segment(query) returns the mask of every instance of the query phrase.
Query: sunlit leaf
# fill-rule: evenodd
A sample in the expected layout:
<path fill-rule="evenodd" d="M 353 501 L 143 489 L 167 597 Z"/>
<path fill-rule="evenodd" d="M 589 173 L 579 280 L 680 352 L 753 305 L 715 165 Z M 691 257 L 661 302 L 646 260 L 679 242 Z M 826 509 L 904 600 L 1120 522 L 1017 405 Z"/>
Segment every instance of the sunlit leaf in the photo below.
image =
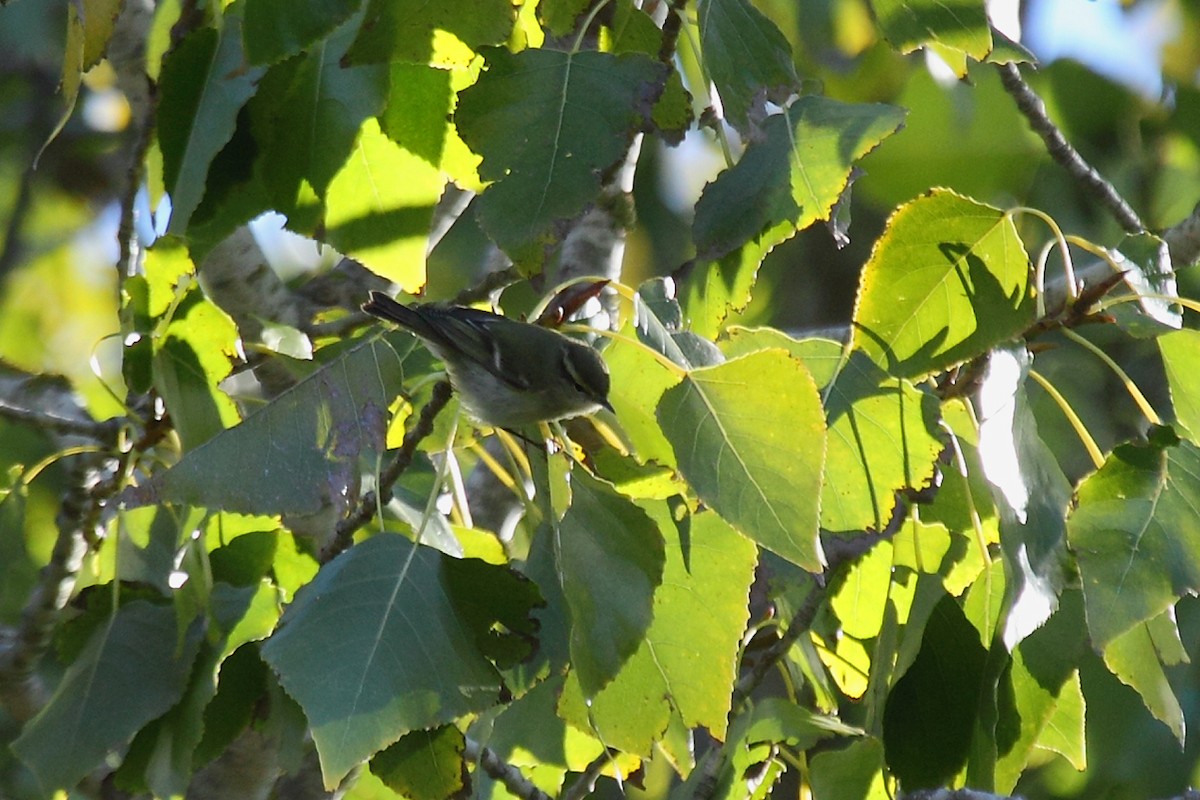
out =
<path fill-rule="evenodd" d="M 604 350 L 604 358 L 609 368 L 612 384 L 609 399 L 617 413 L 621 428 L 632 444 L 638 457 L 643 461 L 653 460 L 665 465 L 674 466 L 674 455 L 657 422 L 655 409 L 663 393 L 680 379 L 658 361 L 648 347 L 637 343 L 632 325 L 622 330 L 622 337 L 615 340 Z"/>
<path fill-rule="evenodd" d="M 737 648 L 747 620 L 747 595 L 757 559 L 757 548 L 710 511 L 691 517 L 686 535 L 667 535 L 666 562 L 661 585 L 655 593 L 653 621 L 638 649 L 612 681 L 585 705 L 578 682 L 569 677 L 559 706 L 566 719 L 583 730 L 594 724 L 602 732 L 607 743 L 628 752 L 649 756 L 654 742 L 662 737 L 673 716 L 688 728 L 703 727 L 723 739 L 730 709 L 729 687 L 735 677 Z"/>
<path fill-rule="evenodd" d="M 703 501 L 746 536 L 810 571 L 820 571 L 823 561 L 818 535 L 820 490 L 826 450 L 826 436 L 822 408 L 812 377 L 799 361 L 780 350 L 764 350 L 716 366 L 693 370 L 677 385 L 664 394 L 657 413 L 662 430 L 674 449 L 679 469 Z"/>
<path fill-rule="evenodd" d="M 286 88 L 280 87 L 278 97 L 273 99 L 270 132 L 260 163 L 278 209 L 286 215 L 301 197 L 301 186 L 306 185 L 320 197 L 324 197 L 330 184 L 353 150 L 363 122 L 383 110 L 388 91 L 388 68 L 384 65 L 348 67 L 340 63 L 357 30 L 362 14 L 356 14 L 325 38 L 316 43 L 299 58 L 279 68 L 288 75 Z"/>
<path fill-rule="evenodd" d="M 420 0 L 368 0 L 363 27 L 347 56 L 351 63 L 403 62 L 418 64 L 439 63 L 445 67 L 449 64 L 437 58 L 437 40 L 444 32 L 468 47 L 476 49 L 483 45 L 500 44 L 509 37 L 515 18 L 513 3 L 508 0 L 441 0 L 431 3 Z"/>
<path fill-rule="evenodd" d="M 1067 520 L 1068 537 L 1081 573 L 1089 628 L 1095 647 L 1104 649 L 1119 635 L 1169 609 L 1183 594 L 1200 592 L 1200 519 L 1195 512 L 1200 506 L 1200 448 L 1186 441 L 1174 440 L 1169 431 L 1161 428 L 1146 445 L 1122 444 L 1109 455 L 1102 468 L 1079 484 L 1077 505 Z"/>
<path fill-rule="evenodd" d="M 193 285 L 176 308 L 173 316 L 154 348 L 153 371 L 154 385 L 163 399 L 186 450 L 191 450 L 239 421 L 240 416 L 232 401 L 217 385 L 230 374 L 237 351 L 237 329 L 227 315 L 204 297 L 198 285 Z"/>
<path fill-rule="evenodd" d="M 995 767 L 997 792 L 1011 792 L 1018 779 L 1027 767 L 1036 747 L 1051 748 L 1078 763 L 1084 756 L 1084 710 L 1079 682 L 1078 663 L 1088 645 L 1083 617 L 1082 598 L 1077 590 L 1066 594 L 1060 607 L 1044 626 L 1030 634 L 1013 651 L 1009 680 L 1011 684 L 1011 701 L 1000 705 L 997 735 L 999 752 Z"/>
<path fill-rule="evenodd" d="M 440 800 L 460 796 L 469 784 L 469 775 L 464 757 L 465 739 L 463 733 L 451 724 L 432 729 L 411 732 L 370 760 L 370 770 L 395 792 L 412 800 Z"/>
<path fill-rule="evenodd" d="M 476 645 L 481 631 L 463 614 L 462 602 L 485 606 L 503 596 L 514 577 L 506 568 L 487 565 L 497 580 L 482 581 L 465 592 L 448 580 L 449 557 L 396 535 L 380 534 L 353 547 L 328 564 L 299 593 L 261 652 L 288 692 L 299 703 L 309 721 L 327 786 L 333 788 L 352 767 L 413 730 L 430 728 L 495 704 L 501 688 L 500 675 Z"/>
<path fill-rule="evenodd" d="M 1120 304 L 1109 309 L 1124 329 L 1136 336 L 1155 336 L 1183 327 L 1182 308 L 1173 302 L 1178 295 L 1177 284 L 1167 243 L 1155 235 L 1144 233 L 1125 237 L 1117 249 L 1109 251 L 1128 286 L 1139 298 L 1140 314 L 1125 313 L 1131 308 L 1128 304 Z"/>
<path fill-rule="evenodd" d="M 493 183 L 479 199 L 479 220 L 484 229 L 505 251 L 540 263 L 544 249 L 554 242 L 553 224 L 577 215 L 595 198 L 600 186 L 600 173 L 621 158 L 648 113 L 655 82 L 664 79 L 664 66 L 641 54 L 615 55 L 597 52 L 572 53 L 539 49 L 513 54 L 504 49 L 486 50 L 487 69 L 476 84 L 461 93 L 455 119 L 464 141 L 483 158 L 479 175 Z"/>
<path fill-rule="evenodd" d="M 749 304 L 761 264 L 769 249 L 757 240 L 749 242 L 717 260 L 698 267 L 699 274 L 684 284 L 682 301 L 687 310 L 691 331 L 714 340 L 722 331 L 727 318 L 732 311 L 744 311 Z"/>
<path fill-rule="evenodd" d="M 439 168 L 462 188 L 479 191 L 483 188 L 478 172 L 480 157 L 469 150 L 460 137 L 453 121 L 453 113 L 457 104 L 457 92 L 474 80 L 473 73 L 463 70 L 447 70 L 428 66 L 395 62 L 389 65 L 390 88 L 385 109 L 379 116 L 381 130 L 406 151 Z"/>
<path fill-rule="evenodd" d="M 1109 670 L 1124 683 L 1137 691 L 1146 707 L 1156 718 L 1169 728 L 1182 747 L 1185 741 L 1185 722 L 1183 710 L 1163 668 L 1164 662 L 1155 645 L 1148 621 L 1136 625 L 1112 639 L 1104 649 L 1104 661 Z M 1174 620 L 1167 610 L 1154 619 L 1167 619 L 1173 628 Z"/>
<path fill-rule="evenodd" d="M 751 127 L 751 111 L 761 113 L 764 100 L 780 103 L 797 90 L 799 83 L 788 41 L 775 25 L 747 0 L 700 0 L 697 6 L 697 17 L 704 62 L 719 94 L 726 117 L 735 128 L 744 133 Z"/>
<path fill-rule="evenodd" d="M 952 65 L 960 76 L 965 74 L 965 56 L 982 61 L 992 49 L 991 29 L 982 0 L 872 0 L 872 6 L 885 37 L 902 53 L 908 53 L 920 47 L 930 47 Z"/>
<path fill-rule="evenodd" d="M 830 389 L 822 388 L 826 396 L 828 447 L 821 501 L 822 528 L 832 531 L 882 530 L 887 525 L 896 503 L 896 491 L 906 488 L 919 488 L 932 479 L 935 459 L 944 446 L 936 434 L 937 403 L 934 397 L 902 379 L 890 378 L 859 352 L 852 353 Z"/>
<path fill-rule="evenodd" d="M 185 638 L 183 649 L 177 649 L 176 619 L 174 609 L 138 600 L 123 605 L 93 632 L 86 645 L 70 665 L 49 702 L 12 743 L 12 750 L 32 771 L 44 792 L 72 787 L 102 761 L 109 752 L 126 744 L 141 727 L 170 708 L 182 696 L 200 639 L 196 634 Z"/>
<path fill-rule="evenodd" d="M 863 350 L 892 376 L 917 377 L 941 370 L 971 358 L 1008 339 L 1032 323 L 1034 314 L 1028 257 L 1010 218 L 998 209 L 983 205 L 941 188 L 900 207 L 892 216 L 863 271 L 854 318 L 854 346 Z"/>
<path fill-rule="evenodd" d="M 1193 443 L 1200 444 L 1200 330 L 1185 329 L 1161 336 L 1157 339 L 1168 381 L 1176 421 L 1182 428 L 1181 434 L 1187 436 Z"/>
<path fill-rule="evenodd" d="M 377 120 L 365 122 L 348 160 L 334 178 L 328 189 L 325 240 L 342 252 L 352 256 L 374 272 L 411 292 L 418 292 L 425 284 L 425 250 L 434 207 L 446 183 L 439 169 L 398 146 L 381 132 Z"/>
<path fill-rule="evenodd" d="M 848 742 L 847 747 L 815 753 L 811 759 L 810 775 L 814 797 L 842 797 L 848 800 L 885 800 L 890 797 L 884 778 L 884 757 L 882 743 L 877 738 L 862 738 Z"/>
<path fill-rule="evenodd" d="M 906 113 L 902 108 L 880 104 L 849 104 L 811 94 L 795 102 L 780 114 L 769 117 L 735 166 L 725 171 L 706 187 L 696 207 L 693 234 L 700 259 L 718 259 L 754 238 L 765 251 L 818 220 L 827 219 L 847 186 L 855 162 L 901 127 Z"/>

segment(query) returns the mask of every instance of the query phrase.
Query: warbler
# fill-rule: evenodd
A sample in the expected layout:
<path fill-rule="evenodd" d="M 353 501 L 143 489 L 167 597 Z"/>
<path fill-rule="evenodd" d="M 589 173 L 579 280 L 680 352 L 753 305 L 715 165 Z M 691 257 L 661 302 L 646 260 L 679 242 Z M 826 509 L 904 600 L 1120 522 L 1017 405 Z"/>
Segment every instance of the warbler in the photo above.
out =
<path fill-rule="evenodd" d="M 362 310 L 411 331 L 423 341 L 432 353 L 444 362 L 449 378 L 469 416 L 491 427 L 510 428 L 590 414 L 602 408 L 613 411 L 608 399 L 610 376 L 601 355 L 589 345 L 542 326 L 517 321 L 486 311 L 460 306 L 437 304 L 404 305 L 384 294 L 373 290 Z"/>

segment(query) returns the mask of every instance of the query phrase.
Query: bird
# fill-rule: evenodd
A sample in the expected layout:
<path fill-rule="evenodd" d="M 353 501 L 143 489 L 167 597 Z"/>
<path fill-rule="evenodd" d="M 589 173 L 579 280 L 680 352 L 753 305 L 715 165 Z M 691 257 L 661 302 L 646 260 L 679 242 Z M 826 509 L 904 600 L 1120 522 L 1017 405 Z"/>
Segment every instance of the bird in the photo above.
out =
<path fill-rule="evenodd" d="M 603 358 L 595 348 L 551 329 L 469 307 L 436 303 L 404 305 L 383 293 L 373 290 L 361 308 L 367 313 L 413 332 L 445 365 L 451 382 L 469 416 L 489 427 L 509 429 L 590 414 L 602 409 L 614 411 L 609 401 L 610 376 Z"/>

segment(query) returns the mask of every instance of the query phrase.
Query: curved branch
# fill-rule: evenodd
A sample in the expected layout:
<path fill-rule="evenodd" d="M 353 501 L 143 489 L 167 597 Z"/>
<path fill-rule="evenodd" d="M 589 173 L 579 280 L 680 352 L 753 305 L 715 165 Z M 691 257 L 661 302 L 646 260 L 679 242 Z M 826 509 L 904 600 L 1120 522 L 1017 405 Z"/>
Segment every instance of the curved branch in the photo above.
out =
<path fill-rule="evenodd" d="M 1044 102 L 1023 79 L 1016 64 L 1007 63 L 997 65 L 1003 86 L 1013 98 L 1018 108 L 1028 120 L 1032 128 L 1043 140 L 1051 157 L 1061 166 L 1111 213 L 1124 230 L 1130 233 L 1140 233 L 1146 230 L 1145 225 L 1133 209 L 1107 180 L 1079 154 L 1049 117 Z"/>

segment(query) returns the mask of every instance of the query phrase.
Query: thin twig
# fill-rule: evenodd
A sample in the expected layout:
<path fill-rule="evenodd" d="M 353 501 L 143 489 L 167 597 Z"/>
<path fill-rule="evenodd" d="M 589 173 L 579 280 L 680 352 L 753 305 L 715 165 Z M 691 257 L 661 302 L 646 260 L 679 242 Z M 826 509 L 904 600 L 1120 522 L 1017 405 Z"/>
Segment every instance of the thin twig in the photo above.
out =
<path fill-rule="evenodd" d="M 1124 230 L 1130 233 L 1141 233 L 1147 229 L 1137 214 L 1111 184 L 1079 154 L 1049 117 L 1044 102 L 1023 79 L 1016 63 L 997 64 L 1003 86 L 1013 98 L 1018 108 L 1025 116 L 1033 129 L 1043 140 L 1051 157 L 1058 163 L 1111 213 Z"/>
<path fill-rule="evenodd" d="M 48 562 L 43 568 L 23 610 L 19 624 L 10 639 L 0 646 L 0 705 L 19 722 L 29 719 L 40 710 L 46 699 L 42 681 L 36 670 L 51 642 L 60 612 L 71 596 L 87 547 L 87 539 L 94 534 L 98 521 L 99 508 L 89 485 L 100 456 L 95 453 L 70 457 L 69 483 L 56 518 L 58 536 Z"/>
<path fill-rule="evenodd" d="M 87 419 L 73 419 L 47 412 L 31 409 L 11 402 L 0 396 L 0 417 L 25 424 L 57 434 L 79 436 L 91 439 L 103 445 L 114 445 L 121 422 L 117 419 L 98 421 Z"/>
<path fill-rule="evenodd" d="M 597 779 L 602 775 L 604 769 L 613 759 L 613 753 L 606 748 L 603 752 L 592 761 L 579 776 L 572 786 L 561 794 L 560 800 L 583 800 L 594 792 Z"/>
<path fill-rule="evenodd" d="M 552 800 L 549 796 L 530 781 L 515 767 L 503 761 L 495 752 L 467 737 L 465 745 L 465 755 L 469 760 L 477 762 L 487 775 L 502 783 L 509 792 L 524 800 Z"/>
<path fill-rule="evenodd" d="M 510 285 L 521 279 L 521 274 L 516 267 L 511 265 L 506 268 L 492 271 L 486 274 L 480 282 L 459 292 L 451 301 L 457 305 L 469 305 L 489 298 L 493 293 Z"/>
<path fill-rule="evenodd" d="M 431 398 L 422 409 L 416 424 L 406 433 L 402 443 L 391 460 L 382 472 L 376 490 L 365 494 L 360 500 L 356 509 L 338 523 L 334 539 L 321 554 L 320 563 L 327 563 L 350 546 L 355 532 L 375 515 L 377 496 L 384 504 L 392 499 L 392 487 L 410 464 L 420 442 L 432 433 L 435 418 L 450 400 L 451 394 L 450 384 L 443 380 L 434 385 Z"/>

